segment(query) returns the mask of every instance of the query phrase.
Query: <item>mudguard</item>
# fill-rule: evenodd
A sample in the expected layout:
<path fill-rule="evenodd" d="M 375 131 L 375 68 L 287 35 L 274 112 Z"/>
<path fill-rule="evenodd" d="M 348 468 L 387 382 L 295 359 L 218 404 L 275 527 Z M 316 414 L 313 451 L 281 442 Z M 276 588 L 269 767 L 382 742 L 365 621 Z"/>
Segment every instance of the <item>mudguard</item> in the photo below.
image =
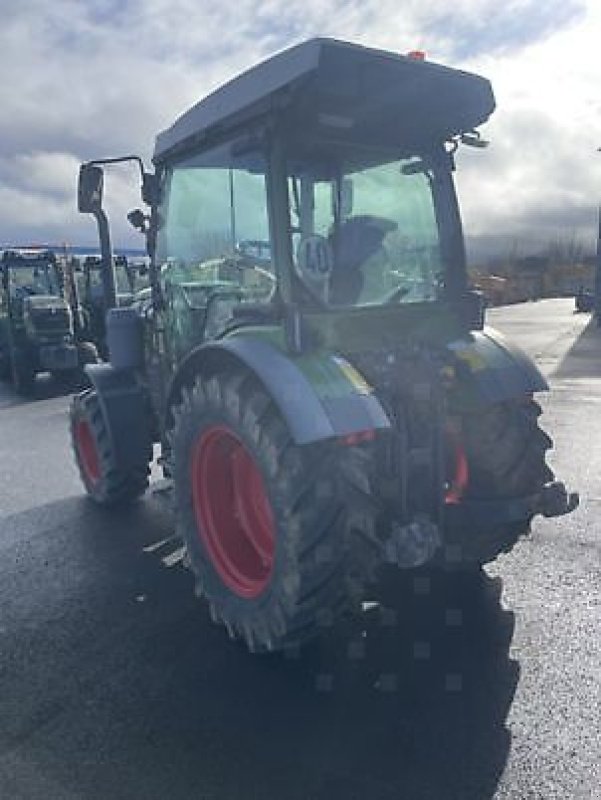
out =
<path fill-rule="evenodd" d="M 492 404 L 533 393 L 548 390 L 548 384 L 532 360 L 520 349 L 507 340 L 502 334 L 487 326 L 482 332 L 474 332 L 467 338 L 448 343 L 447 347 L 454 356 L 459 388 L 459 402 L 464 405 Z"/>
<path fill-rule="evenodd" d="M 144 389 L 139 385 L 133 372 L 129 370 L 118 370 L 109 364 L 95 364 L 86 366 L 85 371 L 97 392 L 101 409 L 111 436 L 111 442 L 119 465 L 125 469 L 139 465 L 141 451 L 149 450 L 152 446 L 152 438 L 147 411 L 149 404 Z"/>
<path fill-rule="evenodd" d="M 286 423 L 296 444 L 302 445 L 363 432 L 391 428 L 390 420 L 370 387 L 356 370 L 344 359 L 331 353 L 317 352 L 291 357 L 272 343 L 255 336 L 234 336 L 197 347 L 185 358 L 174 378 L 169 393 L 168 411 L 176 403 L 182 387 L 193 380 L 195 374 L 213 372 L 228 359 L 234 364 L 242 365 L 255 374 L 272 398 Z"/>

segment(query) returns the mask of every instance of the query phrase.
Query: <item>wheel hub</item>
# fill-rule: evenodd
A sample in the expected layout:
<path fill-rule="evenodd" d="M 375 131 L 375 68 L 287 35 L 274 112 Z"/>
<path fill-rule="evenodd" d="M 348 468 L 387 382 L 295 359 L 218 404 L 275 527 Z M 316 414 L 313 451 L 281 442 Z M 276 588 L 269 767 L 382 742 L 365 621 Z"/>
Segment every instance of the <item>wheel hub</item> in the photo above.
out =
<path fill-rule="evenodd" d="M 75 438 L 76 444 L 83 470 L 88 481 L 93 485 L 98 483 L 101 477 L 100 461 L 93 434 L 90 426 L 86 419 L 79 419 L 75 426 Z"/>
<path fill-rule="evenodd" d="M 215 425 L 202 432 L 193 446 L 191 458 L 191 475 L 192 497 L 198 535 L 217 573 L 226 586 L 240 597 L 251 599 L 262 593 L 271 579 L 275 555 L 275 523 L 271 505 L 258 464 L 238 435 L 225 425 Z"/>

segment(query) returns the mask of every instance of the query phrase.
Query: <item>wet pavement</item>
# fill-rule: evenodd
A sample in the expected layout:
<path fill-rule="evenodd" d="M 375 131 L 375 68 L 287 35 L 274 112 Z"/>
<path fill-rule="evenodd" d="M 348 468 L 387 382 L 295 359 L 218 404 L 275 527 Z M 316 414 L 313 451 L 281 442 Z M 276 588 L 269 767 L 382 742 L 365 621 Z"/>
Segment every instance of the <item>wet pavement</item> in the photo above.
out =
<path fill-rule="evenodd" d="M 570 517 L 536 521 L 532 535 L 490 567 L 484 580 L 463 584 L 407 581 L 387 608 L 367 607 L 363 620 L 329 631 L 322 642 L 297 657 L 253 657 L 210 622 L 205 606 L 196 601 L 168 522 L 150 499 L 116 517 L 86 502 L 72 461 L 66 429 L 67 400 L 47 380 L 38 382 L 35 400 L 25 403 L 0 384 L 0 798 L 10 800 L 125 799 L 272 800 L 454 800 L 599 798 L 601 750 L 601 518 L 601 334 L 584 315 L 573 315 L 573 301 L 560 299 L 491 310 L 490 320 L 538 359 L 553 388 L 543 399 L 543 424 L 556 441 L 550 460 L 560 477 L 582 493 L 582 507 Z"/>

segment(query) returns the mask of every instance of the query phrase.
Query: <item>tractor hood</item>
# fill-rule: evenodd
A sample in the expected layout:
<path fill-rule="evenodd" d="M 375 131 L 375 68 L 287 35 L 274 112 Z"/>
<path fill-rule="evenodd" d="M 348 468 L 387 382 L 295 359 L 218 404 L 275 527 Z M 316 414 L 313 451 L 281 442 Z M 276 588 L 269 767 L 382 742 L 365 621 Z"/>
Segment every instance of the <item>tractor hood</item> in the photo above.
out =
<path fill-rule="evenodd" d="M 60 337 L 72 334 L 73 329 L 71 309 L 63 298 L 53 296 L 38 295 L 25 298 L 23 305 L 23 315 L 26 328 L 31 336 Z"/>
<path fill-rule="evenodd" d="M 319 38 L 311 40 L 286 50 L 243 73 L 199 102 L 157 137 L 154 158 L 159 162 L 186 150 L 202 148 L 239 125 L 275 112 L 291 131 L 301 128 L 304 137 L 333 137 L 346 143 L 400 149 L 414 152 L 476 127 L 486 121 L 495 108 L 495 102 L 490 83 L 480 76 L 392 53 L 368 48 L 336 40 Z"/>

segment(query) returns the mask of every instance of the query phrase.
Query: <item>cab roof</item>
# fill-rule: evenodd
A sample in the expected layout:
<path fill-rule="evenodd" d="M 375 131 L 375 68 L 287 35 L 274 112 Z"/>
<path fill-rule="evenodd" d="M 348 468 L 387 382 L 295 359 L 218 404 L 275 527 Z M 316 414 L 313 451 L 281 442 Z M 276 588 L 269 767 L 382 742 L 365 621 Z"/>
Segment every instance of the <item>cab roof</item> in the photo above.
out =
<path fill-rule="evenodd" d="M 56 257 L 53 251 L 32 248 L 30 249 L 23 248 L 19 249 L 8 249 L 1 252 L 0 264 L 4 264 L 10 267 L 34 267 L 47 264 L 56 264 Z"/>
<path fill-rule="evenodd" d="M 474 74 L 405 56 L 333 39 L 315 38 L 290 48 L 262 62 L 223 85 L 193 106 L 157 137 L 154 158 L 157 163 L 184 152 L 200 150 L 242 125 L 270 114 L 277 114 L 292 134 L 301 127 L 303 136 L 332 137 L 357 145 L 418 149 L 428 142 L 439 142 L 483 124 L 494 110 L 495 102 L 489 81 Z"/>

